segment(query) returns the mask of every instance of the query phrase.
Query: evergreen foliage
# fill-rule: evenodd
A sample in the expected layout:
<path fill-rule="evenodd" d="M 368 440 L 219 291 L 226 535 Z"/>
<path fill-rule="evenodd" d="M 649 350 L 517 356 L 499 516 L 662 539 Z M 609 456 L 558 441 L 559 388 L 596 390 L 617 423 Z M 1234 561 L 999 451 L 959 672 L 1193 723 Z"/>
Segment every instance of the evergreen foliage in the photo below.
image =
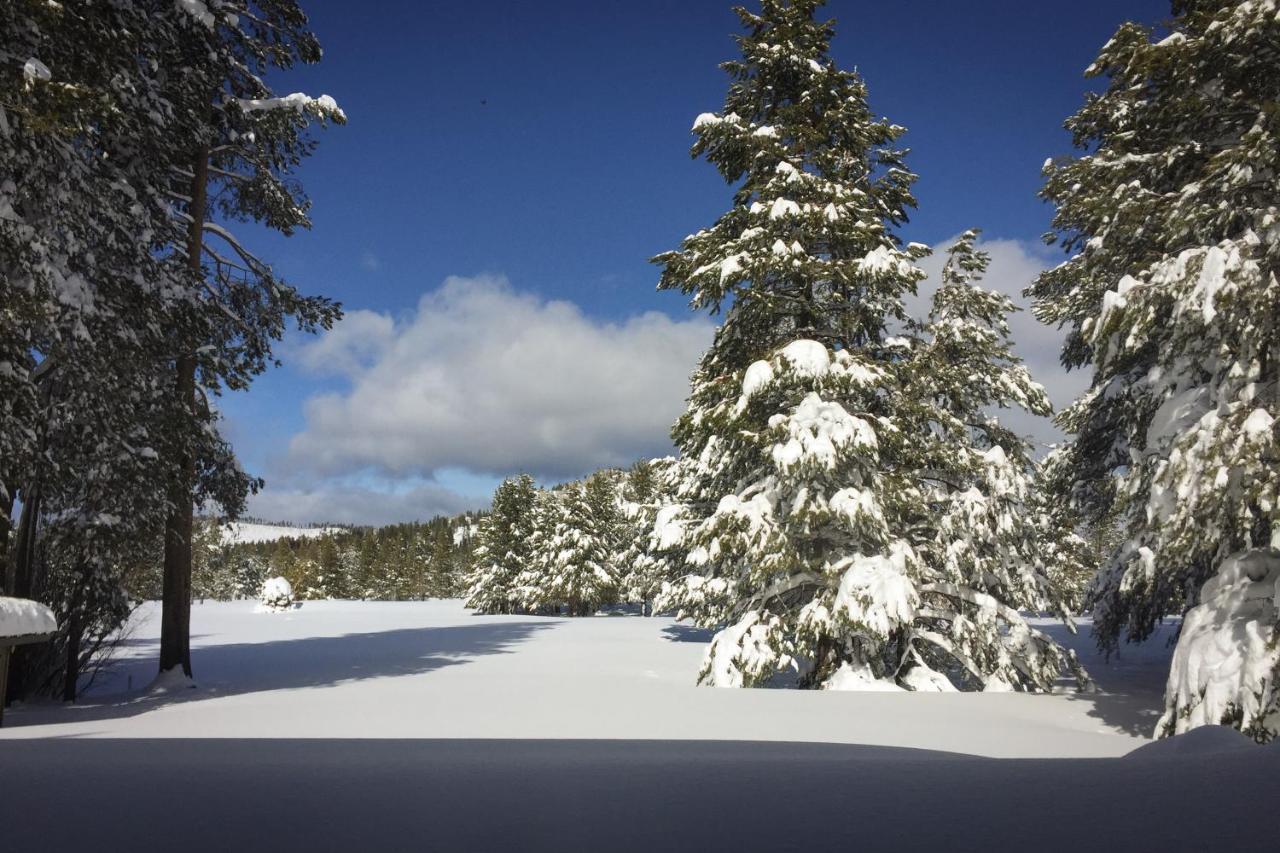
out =
<path fill-rule="evenodd" d="M 420 600 L 458 596 L 462 592 L 472 550 L 467 535 L 474 519 L 468 515 L 454 518 L 437 517 L 425 522 L 404 523 L 375 528 L 336 528 L 319 536 L 287 537 L 268 542 L 225 542 L 222 527 L 213 519 L 202 519 L 198 525 L 194 551 L 194 588 L 199 599 L 228 600 L 257 598 L 267 577 L 285 577 L 298 600 L 351 599 L 386 600 Z M 148 572 L 135 574 L 128 590 L 135 599 L 153 599 L 159 596 L 159 574 L 153 563 Z"/>
<path fill-rule="evenodd" d="M 620 545 L 619 510 L 611 472 L 598 472 L 582 483 L 571 483 L 558 491 L 550 534 L 539 544 L 534 562 L 539 574 L 537 605 L 558 612 L 562 607 L 569 615 L 588 616 L 604 605 L 615 601 L 618 587 L 616 561 Z"/>
<path fill-rule="evenodd" d="M 1014 354 L 1007 318 L 1016 308 L 1008 297 L 980 286 L 990 258 L 976 247 L 977 231 L 968 231 L 951 246 L 927 320 L 915 328 L 914 356 L 909 360 L 905 388 L 924 401 L 933 446 L 925 452 L 926 466 L 918 477 L 926 504 L 934 508 L 933 541 L 923 545 L 926 567 L 921 576 L 919 608 L 909 641 L 917 667 L 906 673 L 913 686 L 957 683 L 987 690 L 1015 687 L 1049 690 L 1064 668 L 1073 668 L 1081 685 L 1088 682 L 1072 655 L 1030 626 L 1018 611 L 1048 612 L 1070 622 L 1069 590 L 1059 582 L 1080 574 L 1073 567 L 1082 543 L 1065 517 L 1047 512 L 1036 500 L 1037 474 L 1031 443 L 1004 427 L 989 413 L 1015 407 L 1044 417 L 1052 412 L 1047 396 Z M 937 678 L 935 670 L 947 673 L 948 681 Z"/>
<path fill-rule="evenodd" d="M 1034 531 L 1018 519 L 1031 473 L 1025 444 L 980 414 L 983 407 L 1009 404 L 1046 412 L 1048 403 L 1008 350 L 1007 300 L 970 286 L 986 264 L 968 235 L 957 248 L 921 339 L 892 336 L 891 327 L 909 327 L 902 302 L 924 276 L 914 262 L 928 251 L 915 245 L 902 249 L 893 231 L 914 204 L 901 152 L 892 147 L 903 129 L 873 117 L 860 76 L 835 68 L 827 54 L 833 26 L 813 18 L 820 2 L 765 0 L 760 16 L 738 9 L 748 34 L 738 38 L 743 58 L 723 65 L 733 80 L 722 112 L 698 117 L 693 155 L 706 157 L 736 189 L 732 210 L 655 261 L 663 266 L 660 287 L 691 293 L 694 306 L 727 311 L 715 341 L 695 372 L 688 410 L 672 431 L 683 456 L 675 509 L 663 519 L 663 531 L 680 530 L 688 576 L 666 587 L 659 604 L 718 631 L 704 661 L 701 680 L 715 685 L 747 686 L 774 681 L 789 668 L 799 686 L 847 689 L 1047 688 L 1068 660 L 1062 649 L 1026 624 L 1015 608 L 1047 604 L 1061 610 L 1045 574 L 1027 560 Z M 1016 541 L 1018 553 L 995 553 Z M 978 370 L 972 383 L 962 366 Z"/>
<path fill-rule="evenodd" d="M 1280 637 L 1276 632 L 1276 582 L 1280 575 L 1280 485 L 1276 422 L 1280 415 L 1280 292 L 1276 277 L 1280 248 L 1276 183 L 1280 86 L 1280 26 L 1274 2 L 1177 1 L 1166 38 L 1135 22 L 1122 25 L 1087 72 L 1108 82 L 1066 123 L 1085 154 L 1046 165 L 1044 196 L 1057 206 L 1053 239 L 1074 257 L 1040 276 L 1031 290 L 1041 319 L 1066 326 L 1065 365 L 1093 370 L 1092 388 L 1060 417 L 1073 437 L 1051 485 L 1055 500 L 1072 502 L 1085 518 L 1116 539 L 1091 594 L 1099 642 L 1107 649 L 1148 638 L 1166 615 L 1187 611 L 1170 676 L 1160 733 L 1168 735 L 1204 723 L 1229 723 L 1264 741 L 1280 732 Z"/>
<path fill-rule="evenodd" d="M 681 537 L 665 536 L 672 512 L 668 507 L 674 494 L 674 475 L 677 469 L 676 459 L 668 458 L 638 461 L 630 471 L 624 484 L 620 506 L 622 546 L 617 562 L 619 568 L 620 596 L 622 600 L 640 604 L 643 615 L 654 615 L 653 605 L 664 583 L 679 576 L 678 567 L 683 560 L 683 551 L 673 555 L 672 549 L 678 549 Z"/>
<path fill-rule="evenodd" d="M 489 514 L 481 519 L 473 569 L 468 578 L 467 606 L 482 613 L 511 613 L 523 608 L 523 597 L 517 588 L 517 577 L 529 566 L 532 554 L 531 539 L 534 533 L 533 516 L 535 501 L 535 487 L 531 476 L 521 475 L 504 481 L 495 492 Z"/>

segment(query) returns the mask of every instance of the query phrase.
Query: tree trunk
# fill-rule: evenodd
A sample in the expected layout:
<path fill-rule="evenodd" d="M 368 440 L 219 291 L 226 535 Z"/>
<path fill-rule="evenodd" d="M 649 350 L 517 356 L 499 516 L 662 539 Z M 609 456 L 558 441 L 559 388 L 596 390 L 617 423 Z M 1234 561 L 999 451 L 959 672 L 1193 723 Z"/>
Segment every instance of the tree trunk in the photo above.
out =
<path fill-rule="evenodd" d="M 192 567 L 192 537 L 194 518 L 193 492 L 196 461 L 189 450 L 184 450 L 175 467 L 172 496 L 173 510 L 166 524 L 164 550 L 160 662 L 159 668 L 162 673 L 180 666 L 187 677 L 192 677 L 190 653 L 190 622 Z M 191 219 L 186 247 L 189 269 L 193 276 L 202 276 L 202 240 L 206 205 L 209 150 L 204 146 L 194 157 L 189 212 Z M 184 355 L 176 360 L 175 401 L 193 417 L 196 409 L 195 386 L 196 361 L 193 355 Z"/>
<path fill-rule="evenodd" d="M 11 595 L 15 580 L 13 567 L 9 558 L 10 552 L 10 537 L 12 529 L 11 515 L 13 510 L 14 496 L 11 488 L 4 488 L 0 493 L 0 589 L 6 595 Z M 4 697 L 0 695 L 0 702 Z"/>
<path fill-rule="evenodd" d="M 80 656 L 83 630 L 80 612 L 81 607 L 80 602 L 81 596 L 79 588 L 72 598 L 67 629 L 66 649 L 63 678 L 63 701 L 74 702 L 77 696 Z M 80 577 L 85 578 L 83 571 Z"/>
<path fill-rule="evenodd" d="M 42 504 L 40 486 L 36 485 L 23 490 L 22 507 L 17 533 L 16 545 L 14 550 L 11 593 L 14 597 L 29 598 L 33 597 L 38 522 Z M 7 704 L 22 698 L 25 690 L 26 658 L 24 647 L 14 647 L 10 657 L 10 671 L 4 695 L 0 695 L 0 704 Z"/>

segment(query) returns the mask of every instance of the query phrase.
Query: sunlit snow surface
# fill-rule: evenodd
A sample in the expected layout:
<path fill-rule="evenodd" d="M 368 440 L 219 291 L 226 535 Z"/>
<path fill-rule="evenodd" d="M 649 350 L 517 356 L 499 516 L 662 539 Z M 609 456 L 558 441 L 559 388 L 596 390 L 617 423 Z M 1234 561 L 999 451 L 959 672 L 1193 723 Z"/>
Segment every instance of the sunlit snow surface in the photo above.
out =
<path fill-rule="evenodd" d="M 196 688 L 149 695 L 141 690 L 155 674 L 157 611 L 145 611 L 120 664 L 81 706 L 13 708 L 0 734 L 0 820 L 7 849 L 78 853 L 86 849 L 196 853 L 257 850 L 624 851 L 1022 851 L 1076 853 L 1088 849 L 1204 853 L 1274 851 L 1274 803 L 1280 800 L 1280 746 L 1254 747 L 1234 732 L 1211 728 L 1154 744 L 1145 740 L 1158 714 L 1169 652 L 1160 640 L 1107 665 L 1087 657 L 1106 693 L 1097 696 L 740 690 L 693 687 L 707 635 L 660 618 L 602 617 L 574 620 L 469 616 L 457 602 L 397 603 L 308 602 L 285 613 L 254 613 L 250 603 L 196 605 L 192 618 Z"/>
<path fill-rule="evenodd" d="M 46 606 L 32 600 L 0 596 L 0 637 L 19 637 L 27 635 L 52 633 L 57 630 L 57 624 L 53 612 Z"/>
<path fill-rule="evenodd" d="M 298 527 L 250 522 L 231 522 L 222 529 L 222 544 L 242 544 L 272 542 L 282 539 L 294 539 L 317 538 L 329 533 L 343 532 L 343 528 L 333 527 Z"/>
<path fill-rule="evenodd" d="M 1074 640 L 1104 691 L 1098 695 L 852 693 L 713 689 L 693 685 L 709 634 L 664 619 L 606 615 L 587 619 L 474 616 L 454 601 L 392 603 L 311 601 L 284 613 L 255 612 L 255 602 L 196 604 L 191 617 L 195 688 L 183 694 L 148 695 L 145 689 L 155 676 L 159 614 L 156 605 L 144 605 L 113 669 L 98 679 L 78 705 L 11 708 L 0 738 L 64 736 L 81 737 L 550 738 L 776 740 L 883 745 L 1002 757 L 1086 757 L 1123 755 L 1147 741 L 1161 709 L 1160 695 L 1170 652 L 1160 637 L 1106 665 L 1095 658 L 1085 637 Z M 1035 624 L 1065 638 L 1050 621 Z"/>

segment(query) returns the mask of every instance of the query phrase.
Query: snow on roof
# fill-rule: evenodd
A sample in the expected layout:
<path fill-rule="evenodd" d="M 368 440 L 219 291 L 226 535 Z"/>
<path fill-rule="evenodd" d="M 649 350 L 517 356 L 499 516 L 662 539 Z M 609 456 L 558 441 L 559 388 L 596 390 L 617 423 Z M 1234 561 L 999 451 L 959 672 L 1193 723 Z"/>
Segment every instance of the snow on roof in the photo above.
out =
<path fill-rule="evenodd" d="M 52 610 L 39 602 L 21 598 L 0 597 L 0 638 L 52 633 L 57 630 L 57 622 Z"/>

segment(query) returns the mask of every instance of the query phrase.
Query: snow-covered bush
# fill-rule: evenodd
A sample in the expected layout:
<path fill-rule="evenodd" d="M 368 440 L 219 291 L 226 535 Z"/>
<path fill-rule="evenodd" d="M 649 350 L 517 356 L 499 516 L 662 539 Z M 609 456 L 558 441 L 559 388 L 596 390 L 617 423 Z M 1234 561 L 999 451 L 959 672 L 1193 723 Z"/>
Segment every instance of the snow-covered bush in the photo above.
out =
<path fill-rule="evenodd" d="M 291 584 L 283 577 L 272 577 L 265 582 L 260 593 L 260 603 L 264 609 L 272 611 L 283 611 L 291 609 L 294 605 L 294 594 Z"/>

